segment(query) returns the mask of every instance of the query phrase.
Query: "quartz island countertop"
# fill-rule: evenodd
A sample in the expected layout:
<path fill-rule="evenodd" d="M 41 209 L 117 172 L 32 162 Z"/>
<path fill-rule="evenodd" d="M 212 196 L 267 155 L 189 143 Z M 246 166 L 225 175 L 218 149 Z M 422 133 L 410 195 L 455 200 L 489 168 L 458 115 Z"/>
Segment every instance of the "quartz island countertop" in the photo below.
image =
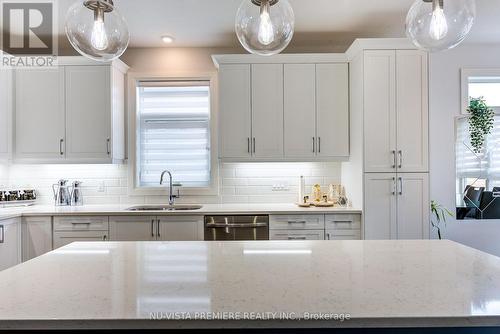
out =
<path fill-rule="evenodd" d="M 500 258 L 482 252 L 451 241 L 318 241 L 196 242 L 138 242 L 74 243 L 4 271 L 0 272 L 0 328 L 91 328 L 172 328 L 253 328 L 424 327 L 432 326 L 447 327 L 500 326 Z M 317 319 L 296 321 L 309 317 Z"/>
<path fill-rule="evenodd" d="M 5 219 L 26 216 L 53 216 L 76 215 L 101 215 L 105 216 L 118 215 L 125 215 L 129 216 L 138 215 L 220 215 L 226 214 L 230 215 L 245 214 L 318 214 L 351 213 L 360 214 L 362 210 L 355 208 L 331 207 L 318 207 L 302 208 L 290 203 L 270 203 L 266 204 L 203 204 L 201 209 L 184 211 L 129 211 L 128 208 L 136 206 L 132 204 L 116 205 L 94 205 L 72 206 L 37 205 L 24 207 L 0 208 L 0 219 Z"/>

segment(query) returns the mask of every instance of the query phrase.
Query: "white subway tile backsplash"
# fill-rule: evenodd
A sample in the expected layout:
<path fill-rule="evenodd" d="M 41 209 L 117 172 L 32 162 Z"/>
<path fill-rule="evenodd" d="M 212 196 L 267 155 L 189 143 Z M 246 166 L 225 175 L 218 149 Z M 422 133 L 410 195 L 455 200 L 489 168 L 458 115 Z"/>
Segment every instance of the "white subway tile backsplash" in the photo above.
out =
<path fill-rule="evenodd" d="M 219 172 L 220 195 L 210 196 L 183 196 L 176 201 L 180 203 L 269 203 L 292 202 L 297 201 L 299 175 L 305 176 L 306 192 L 309 192 L 314 184 L 320 184 L 325 190 L 329 183 L 339 183 L 341 178 L 341 164 L 336 162 L 317 162 L 313 163 L 220 163 Z M 82 187 L 84 198 L 86 204 L 164 204 L 168 201 L 167 196 L 147 195 L 149 196 L 128 195 L 128 167 L 124 165 L 13 165 L 8 167 L 0 165 L 0 188 L 37 188 L 39 203 L 44 204 L 49 204 L 53 202 L 52 185 L 60 179 L 78 180 L 83 182 Z M 276 186 L 285 188 L 281 190 L 272 189 Z"/>

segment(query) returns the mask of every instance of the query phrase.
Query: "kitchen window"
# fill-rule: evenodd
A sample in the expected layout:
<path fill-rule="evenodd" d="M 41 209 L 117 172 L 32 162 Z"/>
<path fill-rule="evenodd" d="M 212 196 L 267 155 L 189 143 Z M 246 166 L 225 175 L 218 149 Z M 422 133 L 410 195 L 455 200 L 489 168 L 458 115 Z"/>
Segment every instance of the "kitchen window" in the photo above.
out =
<path fill-rule="evenodd" d="M 210 81 L 146 81 L 137 82 L 136 102 L 137 106 L 136 125 L 136 168 L 135 182 L 137 188 L 166 188 L 160 185 L 160 176 L 162 171 L 167 170 L 172 172 L 174 183 L 183 188 L 207 188 L 211 186 L 211 116 Z"/>

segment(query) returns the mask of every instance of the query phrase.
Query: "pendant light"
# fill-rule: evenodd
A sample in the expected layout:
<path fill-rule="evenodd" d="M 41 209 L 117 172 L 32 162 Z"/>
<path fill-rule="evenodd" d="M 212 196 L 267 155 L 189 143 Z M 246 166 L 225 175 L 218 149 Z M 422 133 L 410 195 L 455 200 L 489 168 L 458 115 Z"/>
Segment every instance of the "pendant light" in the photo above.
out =
<path fill-rule="evenodd" d="M 288 0 L 244 0 L 241 4 L 237 12 L 235 26 L 237 37 L 244 48 L 251 53 L 266 56 L 273 55 L 279 53 L 286 48 L 292 39 L 294 32 L 294 12 Z"/>
<path fill-rule="evenodd" d="M 463 41 L 470 31 L 473 25 L 475 17 L 475 0 L 416 0 L 409 11 L 406 20 L 406 33 L 408 37 L 418 48 L 432 52 L 440 51 L 453 48 Z"/>
<path fill-rule="evenodd" d="M 86 0 L 75 3 L 69 10 L 66 17 L 65 28 L 66 34 L 71 44 L 80 54 L 97 61 L 110 61 L 121 56 L 128 46 L 129 40 L 129 33 L 127 25 L 124 19 L 115 6 L 112 0 Z"/>

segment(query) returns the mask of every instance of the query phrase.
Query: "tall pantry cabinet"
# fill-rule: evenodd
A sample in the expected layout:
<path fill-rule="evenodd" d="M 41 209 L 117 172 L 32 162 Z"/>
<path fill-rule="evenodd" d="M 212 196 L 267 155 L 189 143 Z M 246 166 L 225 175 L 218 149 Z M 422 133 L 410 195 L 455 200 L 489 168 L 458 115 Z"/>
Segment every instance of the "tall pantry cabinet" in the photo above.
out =
<path fill-rule="evenodd" d="M 428 133 L 428 54 L 417 50 L 364 50 L 352 62 L 353 72 L 359 76 L 352 80 L 362 80 L 363 85 L 358 85 L 351 98 L 361 98 L 363 102 L 355 112 L 362 112 L 363 145 L 364 199 L 364 239 L 422 239 L 429 238 L 429 168 L 428 156 L 429 152 Z"/>

